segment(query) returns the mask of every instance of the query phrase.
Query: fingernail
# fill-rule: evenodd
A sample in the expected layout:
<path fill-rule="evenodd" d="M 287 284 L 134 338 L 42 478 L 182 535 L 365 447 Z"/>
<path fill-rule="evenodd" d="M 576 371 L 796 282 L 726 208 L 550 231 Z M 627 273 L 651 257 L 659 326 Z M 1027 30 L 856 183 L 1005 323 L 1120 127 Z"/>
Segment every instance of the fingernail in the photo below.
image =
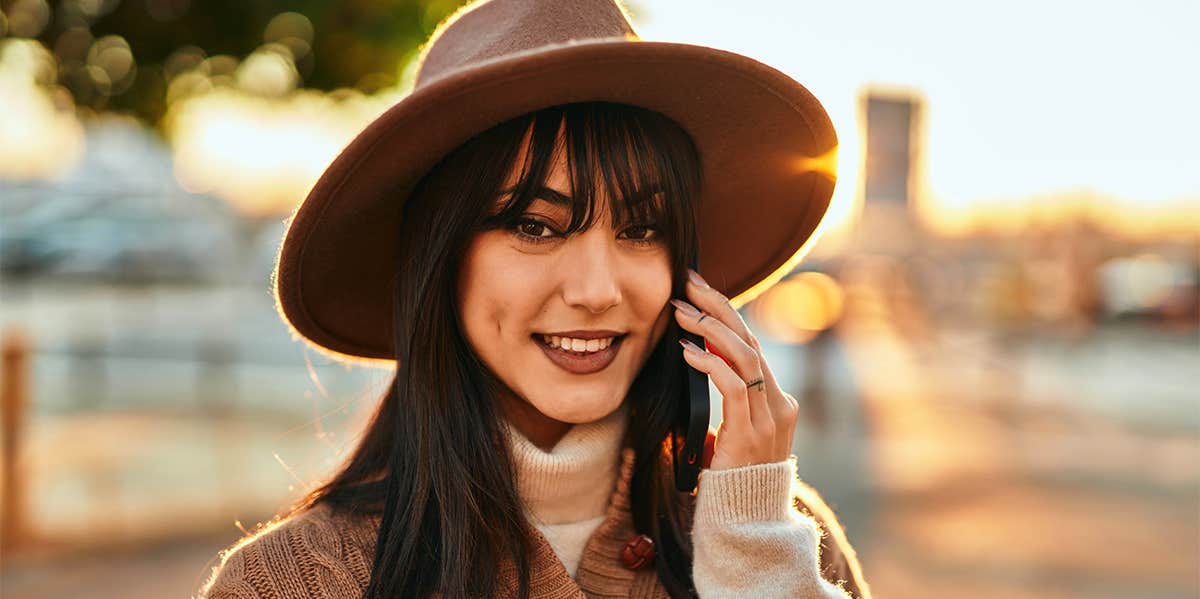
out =
<path fill-rule="evenodd" d="M 688 275 L 690 280 L 695 284 L 700 287 L 704 287 L 705 288 L 709 287 L 708 283 L 694 270 L 688 267 Z"/>
<path fill-rule="evenodd" d="M 686 314 L 690 316 L 698 316 L 700 311 L 688 303 L 673 297 L 671 303 Z"/>
<path fill-rule="evenodd" d="M 679 341 L 681 345 L 686 349 L 684 350 L 690 351 L 697 355 L 703 355 L 704 351 L 693 343 L 686 339 L 681 338 Z"/>

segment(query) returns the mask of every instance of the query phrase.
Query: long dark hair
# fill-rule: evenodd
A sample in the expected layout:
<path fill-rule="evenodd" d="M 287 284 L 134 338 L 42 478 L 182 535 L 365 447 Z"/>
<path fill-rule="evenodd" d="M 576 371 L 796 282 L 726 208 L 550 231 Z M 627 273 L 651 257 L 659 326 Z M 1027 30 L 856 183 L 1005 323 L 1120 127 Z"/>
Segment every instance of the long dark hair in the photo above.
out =
<path fill-rule="evenodd" d="M 699 153 L 691 137 L 678 124 L 656 111 L 618 103 L 590 102 L 554 106 L 516 117 L 477 135 L 443 158 L 418 184 L 405 205 L 397 240 L 403 260 L 397 265 L 394 302 L 395 377 L 370 420 L 362 439 L 337 474 L 292 505 L 291 514 L 323 502 L 354 513 L 382 514 L 367 597 L 494 596 L 495 575 L 507 559 L 516 567 L 520 598 L 528 597 L 533 541 L 514 482 L 514 465 L 498 423 L 500 382 L 472 351 L 460 327 L 455 284 L 463 254 L 474 233 L 515 225 L 532 200 L 532 190 L 546 180 L 561 125 L 572 185 L 572 219 L 565 235 L 589 227 L 596 217 L 595 192 L 601 182 L 611 200 L 613 222 L 653 223 L 671 249 L 673 296 L 680 298 L 696 242 L 695 217 L 701 182 Z M 637 452 L 629 495 L 635 529 L 655 540 L 657 574 L 672 597 L 695 597 L 691 576 L 690 514 L 673 482 L 672 428 L 684 394 L 678 325 L 671 318 L 668 329 L 633 382 L 626 398 L 632 403 L 627 441 Z M 490 209 L 527 133 L 530 145 L 514 193 L 498 213 Z M 637 191 L 650 182 L 660 184 L 665 201 L 656 203 Z"/>

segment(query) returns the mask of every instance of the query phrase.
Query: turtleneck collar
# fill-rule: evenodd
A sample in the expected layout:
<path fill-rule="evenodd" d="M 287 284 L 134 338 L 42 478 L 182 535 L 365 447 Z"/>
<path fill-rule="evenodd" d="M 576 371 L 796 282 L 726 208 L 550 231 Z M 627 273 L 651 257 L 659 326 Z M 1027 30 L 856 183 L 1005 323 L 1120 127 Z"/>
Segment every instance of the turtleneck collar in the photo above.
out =
<path fill-rule="evenodd" d="M 507 421 L 501 420 L 510 442 L 517 473 L 517 488 L 528 514 L 535 523 L 547 525 L 563 524 L 598 518 L 605 514 L 619 475 L 622 444 L 628 422 L 628 402 L 624 402 L 614 412 L 597 421 L 573 425 L 549 452 L 541 449 Z"/>

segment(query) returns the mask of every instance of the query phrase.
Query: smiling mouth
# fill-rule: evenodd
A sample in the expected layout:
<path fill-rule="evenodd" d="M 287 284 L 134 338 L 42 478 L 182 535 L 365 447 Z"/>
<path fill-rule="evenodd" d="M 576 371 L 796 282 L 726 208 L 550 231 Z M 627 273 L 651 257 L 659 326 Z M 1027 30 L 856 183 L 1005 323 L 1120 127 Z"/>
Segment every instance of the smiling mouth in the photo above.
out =
<path fill-rule="evenodd" d="M 600 372 L 613 363 L 628 333 L 616 337 L 608 347 L 595 352 L 578 352 L 555 347 L 545 342 L 541 334 L 533 334 L 537 344 L 549 361 L 565 371 L 577 375 L 587 375 Z"/>
<path fill-rule="evenodd" d="M 613 347 L 619 344 L 630 333 L 627 333 L 613 337 L 608 347 L 595 351 L 578 351 L 567 349 L 547 343 L 545 339 L 545 335 L 541 333 L 534 333 L 530 335 L 538 344 L 544 348 L 557 351 L 576 356 L 587 356 L 605 352 L 609 347 Z"/>

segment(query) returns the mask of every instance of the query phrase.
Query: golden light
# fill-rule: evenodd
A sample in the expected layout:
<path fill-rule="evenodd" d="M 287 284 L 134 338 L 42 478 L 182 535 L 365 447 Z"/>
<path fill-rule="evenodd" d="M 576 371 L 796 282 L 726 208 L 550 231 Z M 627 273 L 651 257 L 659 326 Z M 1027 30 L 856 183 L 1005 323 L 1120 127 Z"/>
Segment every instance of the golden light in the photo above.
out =
<path fill-rule="evenodd" d="M 1189 237 L 1200 233 L 1200 197 L 1189 199 L 1185 198 L 1173 203 L 1158 202 L 1149 205 L 1102 195 L 1089 190 L 1071 190 L 1049 194 L 1035 194 L 1022 199 L 1004 198 L 979 199 L 966 206 L 953 206 L 937 201 L 928 202 L 920 208 L 921 218 L 931 231 L 945 237 L 964 237 L 977 234 L 1018 235 L 1032 230 L 1059 228 L 1084 223 L 1103 233 L 1136 240 L 1148 240 L 1169 236 Z"/>
<path fill-rule="evenodd" d="M 74 114 L 74 105 L 69 93 L 54 84 L 57 68 L 52 54 L 35 40 L 11 39 L 0 41 L 0 106 L 5 107 L 0 112 L 0 178 L 19 180 L 54 178 L 68 171 L 82 155 L 84 144 L 84 129 Z"/>
<path fill-rule="evenodd" d="M 829 246 L 836 251 L 833 247 L 841 236 L 849 232 L 857 218 L 861 202 L 857 192 L 862 162 L 861 149 L 865 144 L 861 143 L 857 134 L 858 126 L 853 115 L 844 113 L 835 106 L 830 106 L 828 111 L 838 135 L 839 145 L 824 155 L 803 160 L 799 166 L 829 173 L 834 173 L 836 183 L 827 213 L 823 222 L 823 239 L 827 240 L 822 246 Z"/>
<path fill-rule="evenodd" d="M 289 11 L 280 13 L 271 19 L 264 29 L 263 38 L 265 42 L 280 42 L 290 38 L 311 45 L 314 37 L 314 28 L 310 20 L 303 14 Z"/>
<path fill-rule="evenodd" d="M 136 64 L 130 46 L 125 39 L 117 35 L 108 35 L 95 40 L 88 50 L 86 58 L 88 72 L 104 95 L 117 95 L 127 90 L 132 84 L 136 75 Z"/>
<path fill-rule="evenodd" d="M 292 51 L 286 46 L 276 43 L 269 43 L 252 53 L 236 69 L 234 75 L 238 87 L 251 94 L 268 97 L 280 97 L 294 90 L 301 80 L 295 66 Z"/>
<path fill-rule="evenodd" d="M 312 90 L 299 90 L 280 98 L 265 97 L 227 86 L 223 86 L 195 95 L 185 95 L 168 109 L 165 127 L 174 150 L 176 177 L 185 188 L 194 192 L 210 192 L 228 201 L 242 214 L 265 217 L 287 214 L 302 200 L 329 163 L 361 128 L 396 99 L 385 95 L 370 96 L 346 91 L 327 94 Z M 202 76 L 193 71 L 180 77 L 188 79 L 171 83 L 193 87 L 207 87 Z"/>
<path fill-rule="evenodd" d="M 211 193 L 231 203 L 240 214 L 261 218 L 286 215 L 299 204 L 334 157 L 370 121 L 402 98 L 409 88 L 402 84 L 381 88 L 370 94 L 346 87 L 327 92 L 302 87 L 296 61 L 305 53 L 313 35 L 310 21 L 296 13 L 282 13 L 271 20 L 264 33 L 265 43 L 243 60 L 226 55 L 206 57 L 200 48 L 184 47 L 169 57 L 163 70 L 169 74 L 167 97 L 168 108 L 162 124 L 173 149 L 176 178 L 185 189 L 199 193 Z"/>
<path fill-rule="evenodd" d="M 808 342 L 820 332 L 829 328 L 841 318 L 844 304 L 844 294 L 838 282 L 826 274 L 812 271 L 800 273 L 776 285 L 761 295 L 749 308 L 750 315 L 766 335 L 781 342 L 799 344 Z"/>
<path fill-rule="evenodd" d="M 812 157 L 801 157 L 795 161 L 794 167 L 797 172 L 816 172 L 827 176 L 833 179 L 837 179 L 838 169 L 838 147 L 835 146 L 826 152 L 820 155 Z"/>
<path fill-rule="evenodd" d="M 15 38 L 36 38 L 49 23 L 52 16 L 52 12 L 46 0 L 17 0 L 16 2 L 8 3 L 7 14 L 3 20 L 9 35 Z M 0 35 L 5 34 L 1 30 Z M 0 16 L 5 14 L 1 11 Z"/>

